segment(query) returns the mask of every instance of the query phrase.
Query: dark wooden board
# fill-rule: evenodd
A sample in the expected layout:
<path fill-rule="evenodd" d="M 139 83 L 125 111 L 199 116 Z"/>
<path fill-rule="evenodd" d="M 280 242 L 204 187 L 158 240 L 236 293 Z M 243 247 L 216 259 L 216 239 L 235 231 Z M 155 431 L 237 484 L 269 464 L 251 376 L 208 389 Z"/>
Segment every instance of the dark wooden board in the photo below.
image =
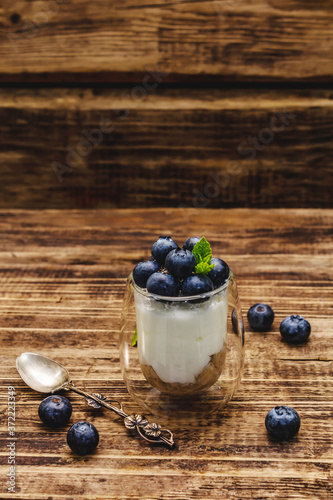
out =
<path fill-rule="evenodd" d="M 333 273 L 332 244 L 333 210 L 190 210 L 185 213 L 179 209 L 74 211 L 29 211 L 0 210 L 0 395 L 2 416 L 0 441 L 2 446 L 0 471 L 4 479 L 8 471 L 6 447 L 8 442 L 7 423 L 7 386 L 16 386 L 17 493 L 6 493 L 5 482 L 1 483 L 0 498 L 44 500 L 88 500 L 237 499 L 330 500 L 332 491 L 333 435 L 332 419 L 333 363 L 332 336 Z M 173 451 L 150 446 L 128 436 L 120 420 L 111 414 L 95 413 L 77 394 L 68 395 L 75 409 L 71 421 L 88 420 L 94 423 L 100 432 L 100 444 L 93 455 L 78 459 L 66 445 L 66 429 L 49 430 L 37 418 L 37 408 L 43 396 L 28 389 L 20 379 L 15 368 L 15 356 L 29 350 L 42 353 L 60 361 L 69 368 L 74 380 L 88 391 L 97 390 L 121 399 L 129 409 L 140 409 L 130 400 L 121 377 L 117 345 L 119 320 L 126 276 L 137 261 L 148 257 L 150 246 L 156 236 L 171 233 L 180 244 L 190 234 L 203 234 L 211 241 L 214 253 L 226 259 L 236 274 L 244 313 L 257 301 L 267 302 L 275 309 L 276 319 L 270 332 L 263 334 L 252 332 L 244 315 L 246 330 L 246 361 L 242 385 L 233 401 L 217 416 L 205 419 L 201 426 L 193 422 L 187 427 L 174 425 L 177 446 Z M 263 421 L 268 410 L 278 403 L 291 405 L 301 413 L 302 425 L 299 434 L 289 442 L 277 443 L 268 438 Z M 290 313 L 302 313 L 312 324 L 311 339 L 305 345 L 291 346 L 283 342 L 278 331 L 280 321 Z"/>
<path fill-rule="evenodd" d="M 55 0 L 52 4 L 45 0 L 34 2 L 27 0 L 3 0 L 0 15 L 1 28 L 0 39 L 0 71 L 6 81 L 46 81 L 50 80 L 67 81 L 99 81 L 132 80 L 147 73 L 147 68 L 160 69 L 169 75 L 169 81 L 201 79 L 208 76 L 220 80 L 307 80 L 332 81 L 333 10 L 331 0 L 252 0 L 187 1 L 157 2 L 127 0 L 119 1 Z"/>
<path fill-rule="evenodd" d="M 162 85 L 138 100 L 132 95 L 133 86 L 110 90 L 47 89 L 23 90 L 1 89 L 0 94 L 0 168 L 1 174 L 0 207 L 41 208 L 80 208 L 103 207 L 140 208 L 157 206 L 222 207 L 332 207 L 333 157 L 332 151 L 333 109 L 332 91 L 324 90 L 271 90 L 167 89 Z M 88 134 L 92 131 L 91 142 L 87 142 L 84 131 Z M 107 120 L 113 121 L 103 128 Z"/>

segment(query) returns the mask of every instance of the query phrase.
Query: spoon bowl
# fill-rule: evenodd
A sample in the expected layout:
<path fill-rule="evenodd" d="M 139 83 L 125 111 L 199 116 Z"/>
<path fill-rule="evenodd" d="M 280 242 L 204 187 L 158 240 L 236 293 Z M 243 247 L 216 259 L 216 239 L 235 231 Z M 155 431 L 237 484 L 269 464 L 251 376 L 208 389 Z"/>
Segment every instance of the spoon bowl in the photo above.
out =
<path fill-rule="evenodd" d="M 38 354 L 26 352 L 18 356 L 16 360 L 16 365 L 18 372 L 25 383 L 35 391 L 43 393 L 51 393 L 61 389 L 66 384 L 70 382 L 70 377 L 69 373 L 65 367 L 53 360 L 44 356 Z"/>

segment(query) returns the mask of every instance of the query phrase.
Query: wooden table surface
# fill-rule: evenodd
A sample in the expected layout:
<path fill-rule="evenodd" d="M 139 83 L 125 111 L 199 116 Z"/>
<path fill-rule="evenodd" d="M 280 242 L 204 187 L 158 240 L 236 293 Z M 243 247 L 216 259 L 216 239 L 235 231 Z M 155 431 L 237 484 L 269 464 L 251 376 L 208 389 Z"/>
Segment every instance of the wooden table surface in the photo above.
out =
<path fill-rule="evenodd" d="M 333 270 L 332 247 L 333 210 L 208 210 L 152 209 L 154 210 L 41 211 L 0 210 L 0 249 L 1 415 L 1 474 L 4 479 L 9 472 L 7 443 L 11 440 L 7 428 L 7 386 L 16 388 L 16 493 L 7 492 L 6 479 L 1 482 L 1 499 L 158 499 L 295 499 L 328 500 L 332 498 L 333 429 L 332 334 Z M 79 457 L 72 453 L 66 443 L 67 428 L 51 431 L 39 421 L 37 410 L 43 396 L 32 391 L 20 380 L 15 368 L 15 357 L 23 351 L 39 352 L 57 360 L 67 367 L 78 386 L 122 399 L 129 411 L 140 409 L 130 400 L 121 377 L 117 346 L 118 328 L 125 278 L 137 261 L 148 258 L 151 243 L 161 234 L 170 234 L 180 243 L 191 235 L 204 235 L 211 242 L 214 254 L 225 259 L 237 275 L 246 328 L 246 360 L 242 385 L 233 401 L 218 415 L 206 420 L 206 426 L 199 427 L 192 421 L 187 428 L 173 426 L 177 446 L 172 450 L 148 444 L 127 434 L 121 419 L 110 413 L 88 407 L 79 395 L 67 394 L 73 405 L 72 421 L 87 420 L 94 423 L 100 434 L 100 443 L 93 456 Z M 299 412 L 302 422 L 299 434 L 289 442 L 277 443 L 268 438 L 264 424 L 265 414 L 276 404 L 290 405 Z M 279 333 L 279 323 L 292 312 L 304 315 L 312 325 L 311 339 L 304 345 L 292 346 L 283 342 Z M 267 333 L 252 333 L 246 319 L 247 308 L 259 301 L 267 302 L 274 308 L 276 316 L 272 330 Z"/>

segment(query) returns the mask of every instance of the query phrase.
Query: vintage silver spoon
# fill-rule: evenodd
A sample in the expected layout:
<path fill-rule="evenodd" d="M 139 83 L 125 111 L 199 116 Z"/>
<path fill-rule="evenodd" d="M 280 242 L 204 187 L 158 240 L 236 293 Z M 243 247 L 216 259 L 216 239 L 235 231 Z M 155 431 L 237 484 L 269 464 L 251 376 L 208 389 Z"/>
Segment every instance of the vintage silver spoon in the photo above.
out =
<path fill-rule="evenodd" d="M 124 418 L 124 423 L 126 428 L 132 430 L 136 430 L 140 436 L 150 443 L 163 443 L 173 448 L 174 442 L 172 432 L 155 423 L 150 424 L 144 416 L 136 414 L 129 415 L 124 412 L 122 404 L 117 401 L 112 401 L 112 403 L 117 403 L 119 407 L 106 402 L 106 398 L 98 393 L 89 394 L 75 387 L 66 368 L 59 363 L 44 356 L 38 354 L 25 352 L 19 355 L 16 360 L 16 366 L 19 374 L 23 380 L 29 387 L 38 392 L 47 393 L 53 393 L 62 389 L 71 390 L 78 394 L 84 396 L 88 404 L 96 409 L 102 406 L 114 412 L 118 415 Z"/>

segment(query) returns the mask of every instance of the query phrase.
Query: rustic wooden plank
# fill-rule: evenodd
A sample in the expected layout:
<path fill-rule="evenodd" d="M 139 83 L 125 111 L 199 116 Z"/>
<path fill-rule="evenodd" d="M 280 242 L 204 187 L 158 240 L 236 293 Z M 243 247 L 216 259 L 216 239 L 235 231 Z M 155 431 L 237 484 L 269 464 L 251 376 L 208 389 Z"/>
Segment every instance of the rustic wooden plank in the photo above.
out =
<path fill-rule="evenodd" d="M 187 90 L 184 97 L 184 89 L 161 89 L 138 100 L 127 96 L 130 88 L 97 91 L 72 89 L 0 90 L 0 130 L 2 137 L 0 152 L 0 165 L 2 176 L 0 207 L 33 208 L 83 208 L 100 207 L 140 208 L 158 206 L 208 208 L 231 207 L 331 207 L 333 186 L 332 147 L 333 100 L 330 91 L 287 91 L 221 90 L 215 89 Z"/>
<path fill-rule="evenodd" d="M 190 210 L 185 213 L 178 209 L 151 210 L 46 211 L 0 210 L 0 262 L 0 404 L 5 410 L 7 386 L 15 385 L 17 393 L 17 498 L 38 499 L 58 498 L 99 500 L 109 498 L 128 500 L 146 498 L 150 500 L 171 499 L 269 498 L 330 500 L 332 488 L 333 438 L 332 428 L 333 352 L 330 340 L 332 327 L 332 259 L 331 254 L 333 210 Z M 66 429 L 47 430 L 37 417 L 38 406 L 43 396 L 32 391 L 21 381 L 14 367 L 15 357 L 24 350 L 36 350 L 57 359 L 68 367 L 74 380 L 88 391 L 96 390 L 120 399 L 133 411 L 140 410 L 129 398 L 119 371 L 117 341 L 118 323 L 125 277 L 138 259 L 147 257 L 152 240 L 160 233 L 172 233 L 180 243 L 190 234 L 205 234 L 212 243 L 215 253 L 227 259 L 237 271 L 240 297 L 245 311 L 257 300 L 269 301 L 277 314 L 271 331 L 265 334 L 252 332 L 246 320 L 246 358 L 243 382 L 235 398 L 220 414 L 205 418 L 190 429 L 183 423 L 172 423 L 178 440 L 175 450 L 150 446 L 128 436 L 120 419 L 111 414 L 95 412 L 76 394 L 67 394 L 75 408 L 71 421 L 86 420 L 93 421 L 100 431 L 101 441 L 94 455 L 81 459 L 71 453 L 66 444 Z M 289 404 L 298 410 L 303 420 L 299 434 L 288 443 L 277 443 L 268 438 L 263 422 L 267 411 L 277 403 Z M 282 341 L 277 328 L 283 317 L 296 309 L 310 320 L 313 330 L 309 341 L 305 345 L 291 346 Z M 0 452 L 0 474 L 8 473 L 6 452 Z M 1 424 L 1 450 L 8 443 L 4 419 Z M 1 498 L 13 498 L 13 494 L 1 490 Z"/>
<path fill-rule="evenodd" d="M 304 466 L 302 473 L 306 475 L 306 464 L 314 464 L 327 463 L 329 471 L 333 462 L 332 451 L 332 426 L 330 420 L 332 409 L 332 402 L 326 409 L 325 400 L 329 401 L 332 388 L 325 393 L 321 401 L 314 400 L 309 396 L 308 402 L 286 391 L 283 398 L 283 403 L 293 405 L 299 412 L 302 419 L 301 429 L 298 435 L 287 443 L 277 443 L 268 437 L 264 425 L 265 414 L 275 404 L 273 396 L 259 401 L 260 386 L 246 386 L 247 390 L 254 390 L 255 397 L 252 401 L 244 399 L 242 392 L 219 415 L 204 419 L 196 425 L 191 424 L 191 433 L 187 426 L 176 421 L 172 422 L 177 444 L 173 451 L 144 445 L 139 439 L 129 436 L 120 419 L 109 413 L 87 409 L 80 397 L 68 394 L 73 406 L 73 415 L 71 421 L 65 429 L 53 430 L 45 427 L 37 417 L 38 405 L 44 396 L 29 391 L 19 383 L 17 387 L 19 394 L 17 405 L 17 441 L 20 446 L 19 465 L 32 465 L 40 460 L 40 465 L 48 467 L 55 461 L 60 466 L 69 463 L 77 464 L 79 460 L 68 448 L 66 442 L 66 433 L 70 425 L 75 421 L 86 420 L 93 422 L 99 430 L 102 439 L 97 450 L 87 463 L 92 470 L 100 468 L 100 459 L 110 463 L 118 458 L 130 461 L 133 456 L 133 464 L 140 459 L 146 462 L 147 472 L 157 476 L 156 470 L 149 471 L 150 466 L 154 469 L 154 462 L 160 460 L 162 464 L 161 468 L 166 467 L 177 472 L 179 461 L 185 461 L 195 472 L 195 462 L 199 461 L 210 470 L 210 464 L 220 460 L 227 460 L 233 462 L 230 466 L 240 468 L 240 474 L 245 461 L 255 461 L 258 471 L 266 462 L 298 462 Z M 103 381 L 101 387 L 106 395 L 111 394 L 126 401 L 125 390 L 119 390 L 121 383 L 107 382 Z M 3 452 L 0 460 L 5 465 L 6 454 L 4 447 L 6 440 L 3 436 L 1 441 Z M 128 401 L 124 407 L 136 411 L 138 406 Z M 98 387 L 90 382 L 85 386 L 87 391 Z M 282 399 L 282 395 L 277 393 L 275 402 Z M 295 472 L 294 465 L 290 464 L 291 475 Z M 279 476 L 284 477 L 286 471 L 280 471 Z M 206 426 L 207 430 L 203 434 L 201 426 Z M 276 391 L 276 387 L 271 385 L 272 391 Z M 96 465 L 93 457 L 97 458 Z M 265 386 L 262 380 L 261 387 Z M 163 424 L 163 419 L 158 419 Z"/>
<path fill-rule="evenodd" d="M 189 2 L 178 0 L 171 2 L 158 1 L 137 3 L 132 0 L 114 1 L 100 0 L 90 3 L 84 0 L 57 0 L 51 4 L 45 0 L 36 3 L 25 0 L 4 0 L 0 14 L 1 29 L 0 48 L 0 70 L 6 80 L 31 81 L 65 80 L 70 81 L 110 81 L 143 78 L 149 68 L 167 73 L 169 80 L 215 77 L 220 80 L 314 80 L 327 81 L 332 79 L 331 55 L 333 46 L 332 25 L 332 4 L 330 0 L 311 0 L 306 2 L 257 0 L 231 2 L 226 0 Z"/>
<path fill-rule="evenodd" d="M 184 472 L 182 476 L 170 475 L 159 477 L 143 474 L 141 470 L 116 476 L 111 484 L 104 480 L 104 474 L 108 470 L 104 470 L 99 474 L 84 470 L 76 476 L 71 477 L 67 475 L 51 472 L 40 476 L 39 480 L 44 487 L 57 486 L 57 492 L 52 498 L 68 499 L 81 498 L 87 499 L 94 498 L 98 499 L 111 498 L 127 500 L 131 499 L 135 500 L 156 498 L 161 499 L 193 500 L 199 498 L 209 498 L 218 500 L 222 498 L 238 499 L 248 495 L 253 499 L 274 498 L 289 498 L 300 500 L 308 499 L 315 500 L 330 500 L 330 480 L 324 479 L 311 479 L 294 477 L 282 479 L 273 477 L 260 478 L 252 477 L 225 477 L 219 473 L 214 477 L 199 471 L 197 475 L 190 472 Z M 20 492 L 20 498 L 41 499 L 45 500 L 50 497 L 45 494 L 32 497 L 29 492 L 34 487 L 35 483 L 32 478 L 31 469 L 26 470 L 22 467 L 23 486 Z M 2 498 L 12 498 L 9 493 Z M 134 482 L 136 486 L 135 492 L 132 492 Z M 99 493 L 96 497 L 96 487 Z"/>
<path fill-rule="evenodd" d="M 304 401 L 311 395 L 311 401 L 320 399 L 322 394 L 317 387 L 311 385 L 316 380 L 329 381 L 333 371 L 332 348 L 326 346 L 330 338 L 329 334 L 323 334 L 316 330 L 317 323 L 307 316 L 315 331 L 312 335 L 311 344 L 296 348 L 291 348 L 282 341 L 278 329 L 280 321 L 275 323 L 273 331 L 269 336 L 265 335 L 261 338 L 251 332 L 248 337 L 248 344 L 249 350 L 246 355 L 244 376 L 247 386 L 244 390 L 243 397 L 247 396 L 248 386 L 252 387 L 251 398 L 256 397 L 252 386 L 256 385 L 255 381 L 266 380 L 268 385 L 267 391 L 260 388 L 258 399 L 264 396 L 267 400 L 266 392 L 270 392 L 272 386 L 280 394 L 291 391 L 293 395 Z M 5 331 L 1 331 L 2 340 L 9 344 L 15 339 L 20 343 L 21 351 L 32 350 L 53 357 L 69 367 L 72 375 L 75 379 L 105 380 L 119 381 L 121 377 L 119 370 L 119 356 L 117 346 L 117 340 L 118 331 L 110 330 L 98 330 L 94 336 L 89 330 L 67 331 L 51 330 L 48 334 L 35 328 L 30 331 L 25 330 L 21 332 L 12 331 L 7 335 Z M 8 370 L 12 368 L 12 362 L 17 352 L 17 347 L 7 347 L 8 360 L 4 361 L 0 372 L 1 376 L 5 376 Z M 80 360 L 73 361 L 67 352 L 81 347 Z M 298 394 L 299 390 L 308 378 L 311 384 L 302 388 L 305 390 Z M 266 359 L 265 353 L 269 348 L 273 359 Z M 81 341 L 83 335 L 89 336 L 88 340 Z M 328 384 L 327 392 L 332 391 L 332 385 Z M 98 343 L 99 348 L 90 347 L 94 343 Z M 17 373 L 14 378 L 17 382 Z M 246 321 L 246 328 L 250 330 L 248 326 Z M 324 391 L 325 383 L 322 389 Z"/>

